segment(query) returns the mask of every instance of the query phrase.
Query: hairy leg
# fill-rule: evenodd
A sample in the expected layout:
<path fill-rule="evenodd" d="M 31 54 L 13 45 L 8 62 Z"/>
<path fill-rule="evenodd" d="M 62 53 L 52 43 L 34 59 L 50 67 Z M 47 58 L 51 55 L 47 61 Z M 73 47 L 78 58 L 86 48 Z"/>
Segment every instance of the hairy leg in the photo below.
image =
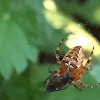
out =
<path fill-rule="evenodd" d="M 61 61 L 59 59 L 60 55 L 59 57 L 59 48 L 61 45 L 63 41 L 63 39 L 62 39 L 58 46 L 56 50 L 56 56 L 57 62 L 60 66 L 61 65 Z"/>
<path fill-rule="evenodd" d="M 58 73 L 59 71 L 60 70 L 51 71 L 51 65 L 49 68 L 49 73 Z"/>
<path fill-rule="evenodd" d="M 81 80 L 76 81 L 81 85 L 86 88 L 92 88 L 96 87 L 100 85 L 100 83 L 97 83 L 97 84 L 93 86 L 89 86 L 86 84 L 81 82 Z"/>
<path fill-rule="evenodd" d="M 72 81 L 72 85 L 79 90 L 82 91 L 82 89 L 78 87 L 75 83 L 75 81 Z"/>
<path fill-rule="evenodd" d="M 93 55 L 94 46 L 92 50 L 92 51 L 84 67 L 85 67 L 89 64 L 92 59 L 92 53 Z"/>

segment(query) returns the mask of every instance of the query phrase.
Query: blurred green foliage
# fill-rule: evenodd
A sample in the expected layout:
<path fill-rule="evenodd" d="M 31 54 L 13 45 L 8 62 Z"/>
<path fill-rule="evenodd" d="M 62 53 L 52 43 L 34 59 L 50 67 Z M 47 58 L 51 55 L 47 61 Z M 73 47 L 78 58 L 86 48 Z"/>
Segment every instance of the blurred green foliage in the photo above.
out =
<path fill-rule="evenodd" d="M 40 1 L 32 0 L 34 1 L 28 0 L 30 1 L 21 0 L 23 1 L 17 0 L 10 0 L 9 2 L 6 0 L 2 1 L 2 0 L 0 2 L 0 7 L 1 7 L 0 11 L 3 11 L 1 12 L 0 13 L 0 53 L 1 51 L 0 58 L 0 72 L 5 79 L 8 79 L 12 73 L 13 67 L 15 68 L 17 73 L 22 73 L 26 68 L 27 64 L 27 60 L 30 60 L 35 63 L 38 61 L 38 56 L 39 50 L 43 50 L 42 51 L 46 49 L 46 47 L 48 51 L 49 49 L 45 43 L 51 45 L 53 42 L 51 43 L 52 39 L 58 35 L 59 34 L 52 34 L 57 30 L 53 30 L 47 22 L 43 14 L 43 6 L 41 0 Z M 59 40 L 61 37 L 62 36 L 59 36 Z M 53 45 L 52 49 L 54 47 Z M 49 44 L 50 42 L 51 44 Z"/>
<path fill-rule="evenodd" d="M 95 0 L 95 3 L 94 0 L 54 0 L 59 7 L 61 11 L 67 14 L 68 13 L 70 13 L 72 15 L 77 15 L 81 17 L 87 21 L 88 22 L 94 25 L 95 24 L 96 25 L 100 25 L 100 6 L 99 6 L 100 4 L 100 0 Z"/>
<path fill-rule="evenodd" d="M 45 58 L 43 64 L 39 63 L 40 58 L 40 54 L 41 52 L 49 54 L 54 54 L 55 51 L 58 44 L 62 38 L 66 38 L 68 36 L 64 34 L 61 33 L 63 33 L 62 29 L 53 29 L 48 22 L 45 17 L 44 12 L 43 0 L 0 0 L 0 75 L 1 73 L 0 80 L 0 100 L 62 100 L 60 99 L 66 100 L 64 99 L 73 100 L 89 100 L 87 99 L 95 100 L 93 99 L 99 100 L 100 96 L 99 95 L 100 91 L 99 87 L 92 89 L 85 89 L 81 92 L 76 89 L 72 86 L 64 90 L 52 93 L 46 93 L 44 92 L 43 83 L 46 78 L 50 75 L 48 72 L 48 66 L 52 65 L 54 68 L 58 68 L 57 64 L 49 63 L 49 64 L 45 62 Z M 67 0 L 61 1 L 61 0 L 55 1 L 59 2 L 57 4 L 63 3 L 63 5 L 64 11 L 72 16 L 71 14 L 76 13 L 76 12 L 89 21 L 94 24 L 98 24 L 100 23 L 97 18 L 92 15 L 93 13 L 93 9 L 94 9 L 98 8 L 100 3 L 99 0 L 94 1 L 92 0 L 86 0 L 88 1 L 84 7 L 81 6 L 77 1 L 71 0 L 71 1 L 65 4 L 64 2 L 66 1 L 67 2 Z M 89 73 L 86 73 L 82 79 L 83 80 L 89 84 L 97 84 L 96 80 L 100 80 L 99 76 L 99 72 L 97 66 L 100 67 L 99 58 L 96 62 L 96 68 Z M 65 53 L 68 49 L 67 47 L 66 50 L 64 44 L 61 48 L 62 53 Z M 87 15 L 88 12 L 92 12 L 88 14 Z M 73 11 L 72 7 L 74 7 Z M 94 80 L 94 76 L 96 77 Z M 91 6 L 94 5 L 95 7 Z M 98 15 L 99 16 L 100 12 Z M 64 26 L 63 24 L 62 27 Z"/>

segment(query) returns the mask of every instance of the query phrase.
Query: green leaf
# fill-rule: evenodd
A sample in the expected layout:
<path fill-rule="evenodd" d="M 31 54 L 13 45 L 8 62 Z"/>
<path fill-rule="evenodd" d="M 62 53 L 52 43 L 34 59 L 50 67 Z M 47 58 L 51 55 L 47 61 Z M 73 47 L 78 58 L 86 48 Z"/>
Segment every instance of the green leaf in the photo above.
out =
<path fill-rule="evenodd" d="M 32 50 L 33 50 L 31 46 L 29 45 L 26 36 L 25 38 L 25 34 L 16 23 L 11 22 L 11 20 L 7 21 L 3 20 L 0 20 L 0 71 L 4 78 L 8 79 L 10 77 L 11 73 L 13 67 L 15 67 L 15 68 L 18 74 L 19 73 L 20 73 L 24 71 L 27 66 L 27 62 L 28 58 L 30 60 L 32 60 L 36 62 L 36 60 L 35 59 L 37 55 L 38 52 L 37 51 L 35 47 L 33 52 Z M 34 51 L 34 55 L 33 53 Z M 35 54 L 35 57 L 34 56 Z"/>
<path fill-rule="evenodd" d="M 35 11 L 28 6 L 30 5 L 26 5 L 25 0 L 21 1 L 20 0 L 16 2 L 11 0 L 9 2 L 6 0 L 2 1 L 0 1 L 0 36 L 0 72 L 2 76 L 6 79 L 8 79 L 11 75 L 13 68 L 15 68 L 17 73 L 19 74 L 23 72 L 26 68 L 28 64 L 27 61 L 30 60 L 36 63 L 38 59 L 38 51 L 37 46 L 33 45 L 32 42 L 37 40 L 38 41 L 39 41 L 38 36 L 39 38 L 39 33 L 40 33 L 37 26 L 38 24 Z"/>
<path fill-rule="evenodd" d="M 96 60 L 92 69 L 90 72 L 90 73 L 96 80 L 97 81 L 100 83 L 100 55 Z"/>
<path fill-rule="evenodd" d="M 37 19 L 39 23 L 38 24 L 39 31 L 40 29 L 41 31 L 40 38 L 41 36 L 42 40 L 44 40 L 43 37 L 44 35 L 44 39 L 46 36 L 46 38 L 51 39 L 51 37 L 53 34 L 52 29 L 49 24 L 46 20 L 44 14 L 44 8 L 43 4 L 41 0 L 27 0 L 29 1 L 25 0 L 27 5 L 31 7 L 36 13 L 37 15 Z"/>

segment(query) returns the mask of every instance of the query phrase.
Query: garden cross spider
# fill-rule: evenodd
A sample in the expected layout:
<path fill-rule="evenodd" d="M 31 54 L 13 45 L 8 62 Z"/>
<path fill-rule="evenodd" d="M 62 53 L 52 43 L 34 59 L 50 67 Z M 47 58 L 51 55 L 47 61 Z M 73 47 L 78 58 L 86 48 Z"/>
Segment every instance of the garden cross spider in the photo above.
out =
<path fill-rule="evenodd" d="M 45 83 L 44 86 L 46 90 L 46 92 L 51 92 L 58 91 L 62 89 L 64 89 L 67 84 L 71 84 L 76 88 L 81 91 L 83 90 L 77 86 L 76 83 L 77 82 L 81 85 L 86 88 L 93 88 L 98 86 L 99 84 L 100 86 L 100 83 L 97 84 L 93 86 L 88 86 L 88 85 L 81 82 L 81 78 L 84 72 L 90 69 L 93 65 L 89 66 L 88 68 L 86 67 L 90 62 L 92 58 L 93 57 L 91 57 L 93 53 L 94 47 L 93 48 L 89 58 L 88 59 L 85 65 L 83 67 L 84 55 L 84 54 L 82 46 L 77 46 L 67 52 L 61 61 L 59 59 L 59 48 L 63 41 L 63 39 L 62 39 L 59 45 L 56 50 L 56 55 L 57 63 L 61 66 L 58 70 L 52 71 L 51 71 L 49 67 L 49 73 L 52 73 L 52 75 L 47 78 L 44 83 Z"/>

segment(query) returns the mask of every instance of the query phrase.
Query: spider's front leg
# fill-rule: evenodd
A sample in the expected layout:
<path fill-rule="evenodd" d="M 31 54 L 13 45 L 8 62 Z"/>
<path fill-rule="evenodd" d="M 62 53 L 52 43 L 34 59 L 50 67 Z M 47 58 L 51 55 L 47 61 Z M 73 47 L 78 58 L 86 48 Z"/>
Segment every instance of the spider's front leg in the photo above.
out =
<path fill-rule="evenodd" d="M 57 61 L 57 62 L 61 67 L 61 62 L 59 58 L 60 57 L 59 54 L 59 48 L 61 45 L 63 41 L 63 39 L 62 39 L 57 48 L 55 53 Z"/>
<path fill-rule="evenodd" d="M 90 63 L 91 59 L 92 61 L 92 55 L 94 50 L 94 46 L 92 50 L 92 51 L 84 67 L 87 69 L 85 70 L 89 70 L 93 65 L 88 68 L 85 67 Z"/>
<path fill-rule="evenodd" d="M 59 58 L 59 48 L 61 45 L 63 41 L 63 39 L 62 39 L 57 48 L 55 54 L 56 55 L 57 63 L 61 66 L 62 66 L 61 63 L 60 59 Z M 49 68 L 49 73 L 59 73 L 59 70 L 51 71 L 51 65 Z"/>

